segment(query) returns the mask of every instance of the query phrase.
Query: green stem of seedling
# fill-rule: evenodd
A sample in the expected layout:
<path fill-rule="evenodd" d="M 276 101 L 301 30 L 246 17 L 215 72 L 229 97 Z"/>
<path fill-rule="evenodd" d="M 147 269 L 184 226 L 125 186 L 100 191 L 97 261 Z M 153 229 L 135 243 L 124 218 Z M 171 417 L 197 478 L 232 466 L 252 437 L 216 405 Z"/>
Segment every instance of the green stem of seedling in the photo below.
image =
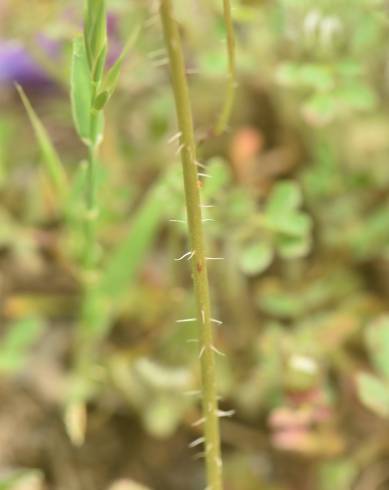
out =
<path fill-rule="evenodd" d="M 97 114 L 92 112 L 91 121 L 91 133 L 90 142 L 88 146 L 88 152 L 87 169 L 85 195 L 85 204 L 86 208 L 85 215 L 85 231 L 86 237 L 84 255 L 84 264 L 87 270 L 94 268 L 97 253 L 96 234 L 96 223 L 99 211 L 98 207 L 97 194 L 96 169 L 98 162 L 98 145 L 95 141 L 95 135 L 97 123 Z"/>
<path fill-rule="evenodd" d="M 230 0 L 223 0 L 224 18 L 227 36 L 228 71 L 228 81 L 225 99 L 223 108 L 215 128 L 215 134 L 218 135 L 222 134 L 227 128 L 231 115 L 235 99 L 235 93 L 237 84 L 236 77 L 236 68 L 235 45 L 235 37 L 232 18 Z"/>
<path fill-rule="evenodd" d="M 215 367 L 215 355 L 213 349 L 213 331 L 211 322 L 210 301 L 207 267 L 206 262 L 199 185 L 196 160 L 196 147 L 193 126 L 192 113 L 183 55 L 177 23 L 174 19 L 171 0 L 161 0 L 160 13 L 163 26 L 165 41 L 169 57 L 172 85 L 175 101 L 179 130 L 181 134 L 180 143 L 182 148 L 181 153 L 190 244 L 193 281 L 197 306 L 197 316 L 200 329 L 199 333 L 201 360 L 202 396 L 204 423 L 205 452 L 208 486 L 208 490 L 222 490 L 222 463 L 221 456 Z"/>

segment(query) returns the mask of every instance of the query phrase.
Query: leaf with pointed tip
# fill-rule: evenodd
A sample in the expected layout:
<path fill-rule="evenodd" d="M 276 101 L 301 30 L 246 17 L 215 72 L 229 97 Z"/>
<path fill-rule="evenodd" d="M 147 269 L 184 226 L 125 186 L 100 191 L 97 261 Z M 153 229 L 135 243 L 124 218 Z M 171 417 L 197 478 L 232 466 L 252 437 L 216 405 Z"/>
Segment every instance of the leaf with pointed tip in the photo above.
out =
<path fill-rule="evenodd" d="M 67 191 L 68 183 L 64 168 L 59 156 L 45 128 L 35 112 L 28 98 L 20 85 L 16 84 L 16 88 L 24 106 L 36 136 L 47 172 L 55 187 L 60 196 L 64 197 Z"/>
<path fill-rule="evenodd" d="M 87 145 L 90 141 L 91 111 L 92 92 L 90 75 L 85 47 L 83 38 L 79 37 L 74 40 L 73 45 L 73 49 L 71 73 L 71 96 L 72 112 L 75 126 L 80 137 Z"/>
<path fill-rule="evenodd" d="M 103 84 L 103 88 L 108 94 L 107 101 L 111 97 L 117 85 L 119 78 L 123 62 L 130 48 L 133 46 L 137 39 L 140 31 L 140 27 L 137 27 L 132 34 L 130 38 L 127 42 L 121 53 L 115 62 L 112 66 L 108 71 L 104 80 Z"/>
<path fill-rule="evenodd" d="M 104 71 L 105 65 L 107 48 L 104 46 L 99 54 L 96 59 L 96 61 L 93 68 L 93 79 L 97 86 L 102 79 Z"/>
<path fill-rule="evenodd" d="M 88 58 L 90 57 L 89 63 L 90 68 L 96 66 L 97 60 L 103 50 L 106 50 L 107 40 L 107 25 L 105 0 L 96 0 L 92 1 L 88 0 L 87 5 L 87 11 L 85 17 L 85 26 L 84 28 L 85 32 L 84 36 L 87 46 L 86 50 L 89 54 Z"/>
<path fill-rule="evenodd" d="M 37 339 L 44 329 L 44 325 L 36 318 L 25 318 L 14 322 L 9 328 L 5 337 L 0 344 L 0 371 L 11 372 L 16 371 L 22 367 L 27 358 L 28 351 L 31 346 Z"/>

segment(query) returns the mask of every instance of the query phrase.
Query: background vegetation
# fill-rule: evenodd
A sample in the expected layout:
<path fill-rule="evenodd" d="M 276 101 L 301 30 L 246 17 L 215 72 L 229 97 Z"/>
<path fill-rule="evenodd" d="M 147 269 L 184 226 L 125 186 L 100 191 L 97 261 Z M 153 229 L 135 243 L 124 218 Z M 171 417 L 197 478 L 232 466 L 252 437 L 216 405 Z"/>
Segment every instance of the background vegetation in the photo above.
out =
<path fill-rule="evenodd" d="M 200 159 L 212 178 L 203 178 L 202 193 L 210 206 L 205 225 L 210 252 L 225 259 L 209 264 L 214 315 L 224 323 L 217 328 L 218 346 L 227 354 L 216 359 L 221 409 L 234 417 L 220 420 L 226 490 L 381 490 L 389 488 L 389 281 L 389 124 L 388 3 L 384 0 L 234 0 L 233 5 L 239 87 L 228 133 L 216 136 L 212 131 L 223 103 L 228 71 L 221 0 L 175 1 L 185 49 Z M 168 142 L 178 130 L 156 2 L 109 0 L 109 67 L 131 39 L 116 92 L 105 109 L 105 129 L 96 178 L 99 209 L 95 231 L 99 247 L 95 252 L 96 271 L 85 270 L 85 211 L 83 201 L 86 149 L 73 127 L 69 86 L 73 40 L 82 31 L 82 6 L 76 0 L 2 0 L 0 4 L 0 317 L 0 488 L 18 490 L 137 490 L 196 490 L 204 488 L 203 462 L 188 445 L 202 430 L 193 423 L 201 416 L 198 398 L 187 395 L 199 387 L 198 348 L 192 341 L 197 325 L 176 323 L 180 319 L 193 316 L 194 303 L 188 264 L 175 261 L 186 249 L 185 213 L 177 141 Z M 24 106 L 13 82 L 25 89 Z"/>

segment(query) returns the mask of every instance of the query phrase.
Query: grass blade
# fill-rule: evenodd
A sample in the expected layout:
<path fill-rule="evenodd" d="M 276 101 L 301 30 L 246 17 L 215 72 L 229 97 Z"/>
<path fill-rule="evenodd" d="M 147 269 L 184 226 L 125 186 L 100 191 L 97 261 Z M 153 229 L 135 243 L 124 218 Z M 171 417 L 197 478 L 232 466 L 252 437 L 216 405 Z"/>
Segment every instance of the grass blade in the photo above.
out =
<path fill-rule="evenodd" d="M 59 194 L 63 197 L 66 195 L 68 187 L 68 183 L 64 168 L 59 156 L 45 128 L 37 115 L 24 91 L 20 85 L 16 84 L 16 88 L 27 113 L 35 133 L 42 155 L 47 172 L 55 187 Z"/>
<path fill-rule="evenodd" d="M 85 144 L 90 144 L 91 109 L 92 93 L 90 75 L 84 41 L 82 37 L 74 39 L 73 46 L 71 77 L 71 101 L 73 118 L 78 134 Z"/>

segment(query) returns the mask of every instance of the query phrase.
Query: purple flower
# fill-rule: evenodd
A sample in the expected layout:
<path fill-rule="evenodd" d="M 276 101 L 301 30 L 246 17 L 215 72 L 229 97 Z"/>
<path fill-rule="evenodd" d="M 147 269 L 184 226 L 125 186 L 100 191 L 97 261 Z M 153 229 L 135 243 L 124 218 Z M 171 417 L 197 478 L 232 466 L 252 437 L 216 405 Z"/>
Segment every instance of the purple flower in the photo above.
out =
<path fill-rule="evenodd" d="M 0 42 L 0 84 L 5 85 L 9 85 L 16 82 L 25 87 L 38 87 L 50 85 L 53 83 L 49 76 L 39 64 L 33 58 L 24 47 L 22 43 L 16 40 L 8 40 Z M 50 55 L 54 54 L 54 47 L 52 43 L 42 43 L 42 49 L 45 49 Z"/>
<path fill-rule="evenodd" d="M 0 85 L 13 85 L 15 82 L 27 89 L 44 89 L 55 85 L 55 81 L 50 76 L 34 58 L 24 46 L 22 42 L 16 39 L 4 40 L 0 40 Z M 112 14 L 108 14 L 107 23 L 107 31 L 109 39 L 109 48 L 107 58 L 107 65 L 111 66 L 120 54 L 122 48 L 122 44 L 119 34 L 119 19 L 117 15 Z M 52 40 L 42 35 L 37 38 L 38 47 L 50 58 L 55 61 L 59 53 L 60 43 Z"/>

